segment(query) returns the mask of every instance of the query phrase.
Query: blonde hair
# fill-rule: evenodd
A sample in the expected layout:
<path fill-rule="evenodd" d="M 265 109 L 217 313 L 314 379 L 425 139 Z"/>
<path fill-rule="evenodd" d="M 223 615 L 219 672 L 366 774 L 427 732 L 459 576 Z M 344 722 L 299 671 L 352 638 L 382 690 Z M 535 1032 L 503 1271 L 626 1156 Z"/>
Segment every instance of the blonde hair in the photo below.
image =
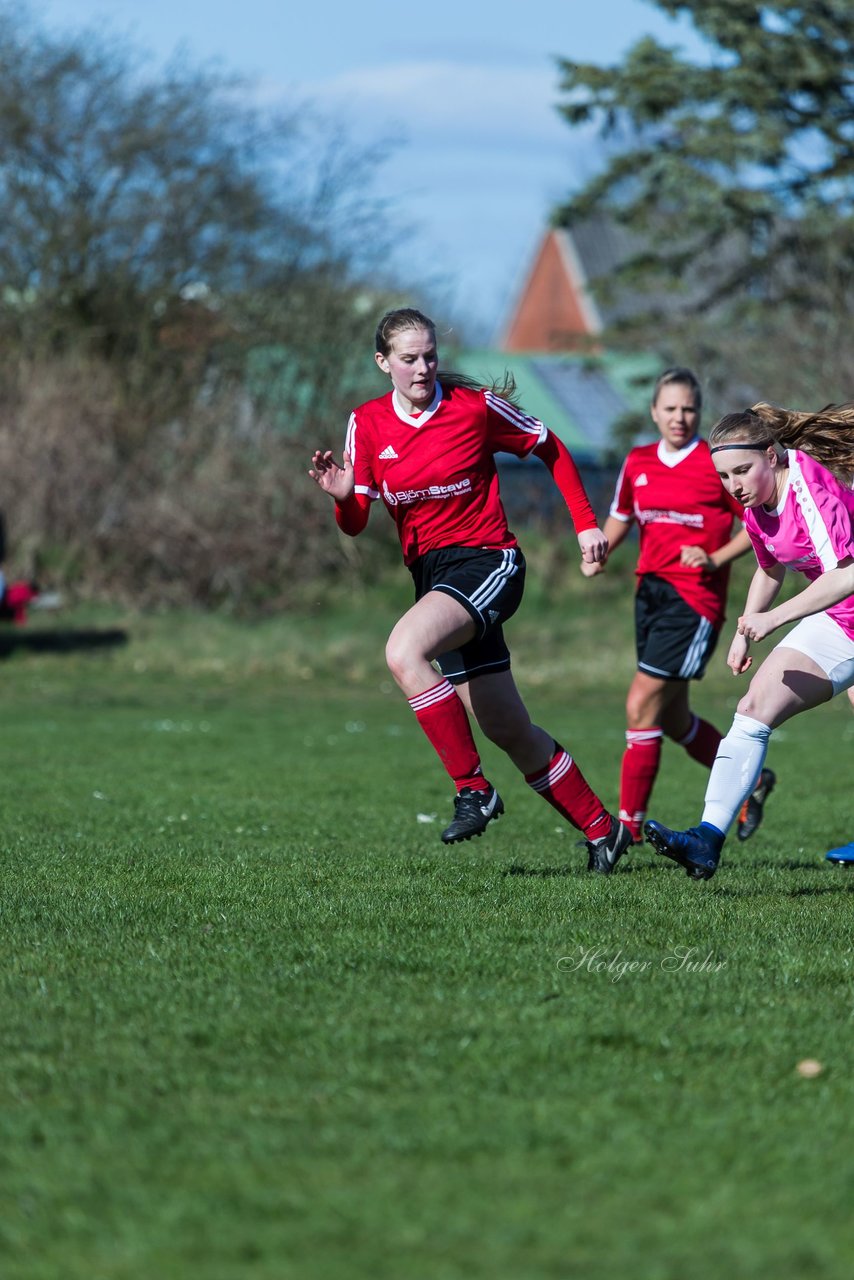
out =
<path fill-rule="evenodd" d="M 702 391 L 700 383 L 693 371 L 686 367 L 674 367 L 664 370 L 658 377 L 654 385 L 650 404 L 654 408 L 663 389 L 667 386 L 675 384 L 689 387 L 693 393 L 697 412 L 702 410 Z"/>
<path fill-rule="evenodd" d="M 422 312 L 414 308 L 399 308 L 388 312 L 379 320 L 375 336 L 375 350 L 386 358 L 391 352 L 394 340 L 400 333 L 411 330 L 423 329 L 430 333 L 436 344 L 436 327 L 434 322 Z M 463 374 L 448 370 L 438 370 L 437 379 L 443 388 L 463 388 L 475 391 L 487 390 L 519 408 L 515 378 L 509 370 L 505 370 L 503 378 L 494 380 L 487 388 L 483 382 Z"/>
<path fill-rule="evenodd" d="M 812 413 L 785 409 L 765 402 L 760 402 L 745 411 L 725 415 L 711 430 L 708 440 L 711 447 L 742 442 L 753 448 L 774 445 L 779 457 L 786 448 L 798 449 L 808 454 L 849 486 L 854 478 L 854 403 L 825 406 L 822 410 Z"/>

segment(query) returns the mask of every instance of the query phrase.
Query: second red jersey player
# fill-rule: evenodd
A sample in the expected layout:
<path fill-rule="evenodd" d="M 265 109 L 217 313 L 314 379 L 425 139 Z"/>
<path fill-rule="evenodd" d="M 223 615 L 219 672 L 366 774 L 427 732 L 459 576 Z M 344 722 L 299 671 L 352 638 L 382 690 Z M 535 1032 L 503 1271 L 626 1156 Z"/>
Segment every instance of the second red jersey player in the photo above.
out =
<path fill-rule="evenodd" d="M 711 460 L 708 443 L 696 436 L 686 446 L 668 451 L 664 440 L 632 449 L 626 458 L 618 480 L 610 515 L 625 525 L 638 522 L 640 548 L 636 571 L 639 579 L 650 573 L 671 584 L 682 600 L 718 630 L 724 621 L 731 563 L 716 561 L 713 556 L 731 541 L 734 518 L 740 518 L 743 508 L 723 490 Z M 696 563 L 684 555 L 684 549 L 693 547 L 703 552 L 704 559 Z"/>
<path fill-rule="evenodd" d="M 635 606 L 637 669 L 626 699 L 626 745 L 620 775 L 620 816 L 640 842 L 648 803 L 660 765 L 664 735 L 683 747 L 691 757 L 711 769 L 721 737 L 716 727 L 692 712 L 689 702 L 689 680 L 702 678 L 723 624 L 731 561 L 751 549 L 746 531 L 732 532 L 743 507 L 722 488 L 706 442 L 699 437 L 701 390 L 696 376 L 686 368 L 673 368 L 660 374 L 653 391 L 650 414 L 661 438 L 630 450 L 621 470 L 605 528 L 610 554 L 637 524 L 639 536 Z M 743 840 L 753 833 L 761 817 L 761 806 L 774 778 L 768 770 L 767 787 L 742 816 L 738 833 Z M 581 567 L 589 577 L 603 570 L 605 561 Z"/>

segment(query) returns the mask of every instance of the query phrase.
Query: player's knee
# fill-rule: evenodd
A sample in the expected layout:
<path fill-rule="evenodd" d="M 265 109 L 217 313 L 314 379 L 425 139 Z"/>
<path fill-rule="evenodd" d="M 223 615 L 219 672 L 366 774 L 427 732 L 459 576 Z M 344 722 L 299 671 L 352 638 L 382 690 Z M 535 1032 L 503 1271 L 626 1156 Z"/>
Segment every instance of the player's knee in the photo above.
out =
<path fill-rule="evenodd" d="M 636 729 L 644 727 L 645 711 L 645 700 L 633 694 L 631 689 L 626 701 L 626 720 L 627 728 L 632 729 Z"/>
<path fill-rule="evenodd" d="M 760 692 L 750 688 L 739 701 L 736 708 L 736 713 L 767 724 L 767 709 Z"/>
<path fill-rule="evenodd" d="M 630 688 L 626 700 L 626 723 L 628 729 L 640 729 L 649 728 L 660 720 L 661 709 L 659 700 L 650 698 L 648 693 Z"/>
<path fill-rule="evenodd" d="M 408 675 L 413 665 L 413 657 L 412 648 L 397 631 L 393 631 L 386 644 L 385 659 L 389 670 L 396 682 L 402 685 L 406 684 Z"/>

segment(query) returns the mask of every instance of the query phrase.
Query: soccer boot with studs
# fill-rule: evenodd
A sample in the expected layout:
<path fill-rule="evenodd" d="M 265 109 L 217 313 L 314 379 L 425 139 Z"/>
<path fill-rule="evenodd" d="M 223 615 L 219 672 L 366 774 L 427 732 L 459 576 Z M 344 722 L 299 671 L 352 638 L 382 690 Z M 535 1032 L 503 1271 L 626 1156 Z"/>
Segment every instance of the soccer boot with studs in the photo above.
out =
<path fill-rule="evenodd" d="M 495 788 L 490 786 L 487 791 L 478 791 L 463 787 L 454 799 L 454 819 L 442 833 L 441 840 L 447 844 L 457 843 L 481 835 L 491 821 L 498 819 L 504 811 L 504 805 Z"/>
<path fill-rule="evenodd" d="M 634 842 L 631 830 L 617 818 L 612 816 L 609 834 L 597 840 L 585 842 L 588 853 L 588 870 L 603 875 L 611 874 L 620 858 Z"/>
<path fill-rule="evenodd" d="M 696 828 L 691 828 L 685 831 L 674 831 L 651 819 L 643 828 L 647 839 L 657 853 L 669 858 L 682 866 L 690 877 L 704 880 L 709 879 L 714 875 L 719 863 L 720 853 L 714 849 Z"/>

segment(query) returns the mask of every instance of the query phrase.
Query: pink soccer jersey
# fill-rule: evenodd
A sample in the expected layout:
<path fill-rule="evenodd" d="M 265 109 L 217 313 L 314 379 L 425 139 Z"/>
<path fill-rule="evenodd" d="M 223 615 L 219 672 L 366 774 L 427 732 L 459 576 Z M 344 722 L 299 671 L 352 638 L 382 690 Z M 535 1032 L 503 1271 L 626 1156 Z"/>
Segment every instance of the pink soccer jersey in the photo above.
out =
<path fill-rule="evenodd" d="M 711 572 L 683 565 L 679 559 L 682 546 L 699 545 L 709 554 L 725 545 L 732 537 L 734 517 L 742 517 L 742 506 L 723 489 L 705 440 L 698 439 L 677 452 L 666 451 L 663 440 L 631 449 L 620 472 L 610 515 L 626 522 L 636 519 L 639 530 L 640 552 L 636 571 L 639 577 L 651 573 L 670 583 L 689 606 L 717 627 L 723 622 L 730 565 Z"/>
<path fill-rule="evenodd" d="M 837 566 L 843 559 L 854 556 L 854 492 L 808 454 L 795 450 L 788 450 L 789 473 L 787 486 L 779 505 L 773 512 L 761 507 L 746 510 L 744 518 L 760 567 L 769 569 L 778 564 L 801 573 L 811 581 Z M 825 610 L 854 640 L 854 595 Z"/>
<path fill-rule="evenodd" d="M 394 391 L 362 405 L 350 416 L 345 446 L 354 466 L 356 494 L 373 500 L 382 499 L 396 524 L 406 564 L 430 550 L 449 546 L 502 548 L 517 545 L 508 527 L 500 496 L 494 454 L 503 451 L 523 458 L 547 438 L 546 426 L 489 391 L 450 388 L 446 393 L 438 383 L 431 407 L 414 417 L 402 409 Z"/>

